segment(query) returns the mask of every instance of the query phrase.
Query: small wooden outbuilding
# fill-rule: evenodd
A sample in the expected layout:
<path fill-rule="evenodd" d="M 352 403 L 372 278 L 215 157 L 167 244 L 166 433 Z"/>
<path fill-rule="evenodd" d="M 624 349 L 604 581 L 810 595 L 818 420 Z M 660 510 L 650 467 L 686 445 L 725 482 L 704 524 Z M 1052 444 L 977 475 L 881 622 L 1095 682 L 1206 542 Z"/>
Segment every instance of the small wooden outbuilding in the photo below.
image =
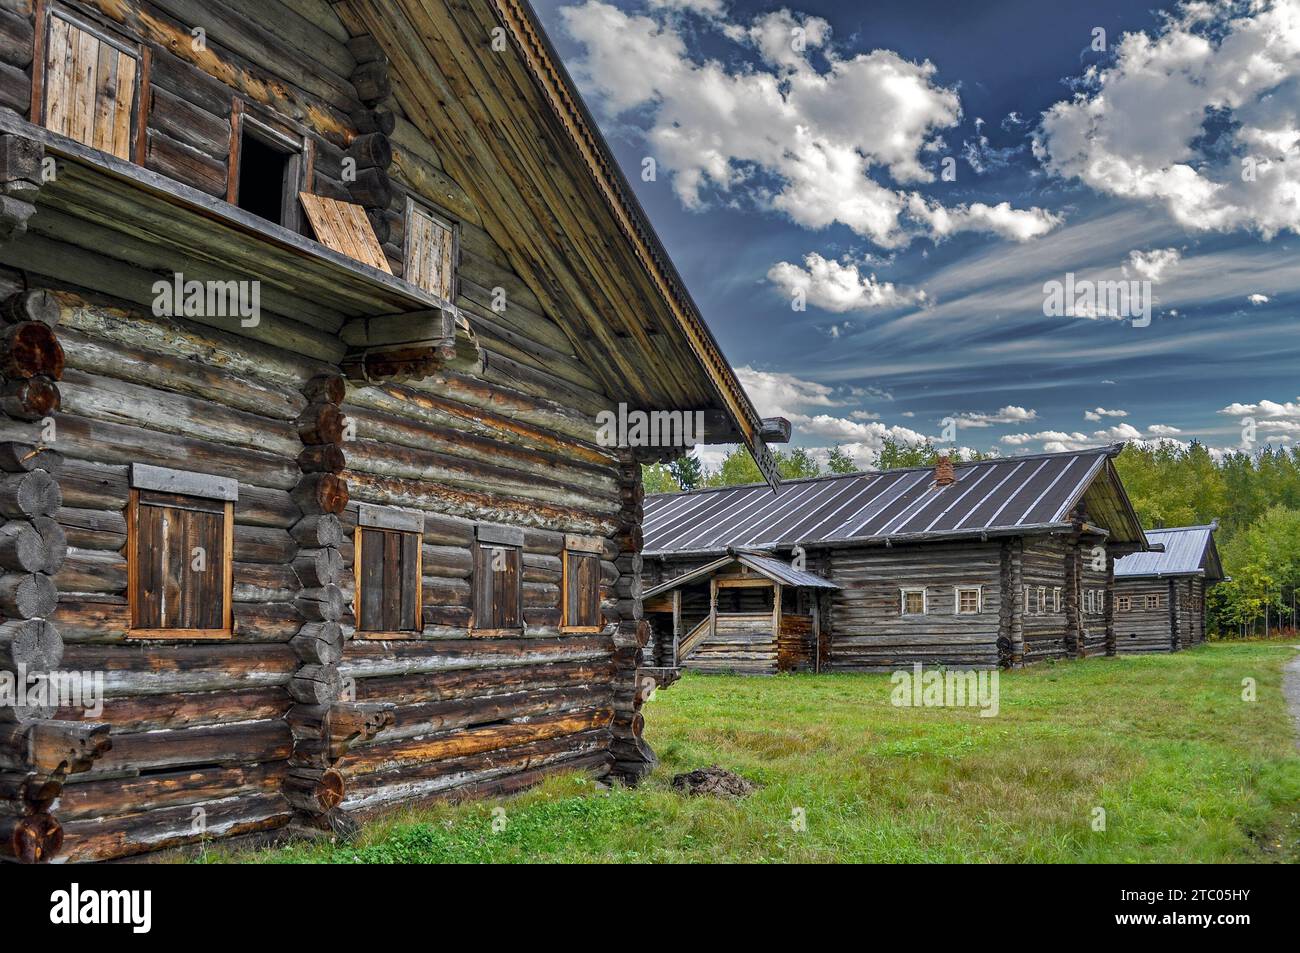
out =
<path fill-rule="evenodd" d="M 1118 561 L 1115 567 L 1115 622 L 1117 651 L 1123 653 L 1171 652 L 1202 642 L 1206 636 L 1205 602 L 1208 589 L 1225 578 L 1214 539 L 1218 525 L 1217 521 L 1205 525 L 1147 530 L 1146 534 L 1154 551 L 1129 555 Z"/>
<path fill-rule="evenodd" d="M 655 634 L 647 650 L 665 667 L 680 667 L 709 672 L 731 671 L 752 674 L 769 674 L 792 671 L 821 671 L 830 643 L 822 639 L 823 597 L 839 587 L 834 583 L 761 552 L 736 551 L 681 574 L 644 592 L 644 610 Z"/>
<path fill-rule="evenodd" d="M 790 480 L 774 492 L 765 486 L 728 487 L 649 497 L 646 502 L 645 582 L 652 592 L 664 592 L 672 581 L 755 547 L 782 561 L 798 560 L 808 573 L 837 586 L 819 599 L 820 666 L 838 670 L 886 671 L 915 662 L 973 668 L 1015 665 L 1043 659 L 1114 653 L 1115 649 L 1111 594 L 1114 559 L 1147 548 L 1146 539 L 1112 462 L 1122 445 L 1091 450 L 904 469 Z M 661 665 L 689 633 L 654 616 L 656 658 Z"/>

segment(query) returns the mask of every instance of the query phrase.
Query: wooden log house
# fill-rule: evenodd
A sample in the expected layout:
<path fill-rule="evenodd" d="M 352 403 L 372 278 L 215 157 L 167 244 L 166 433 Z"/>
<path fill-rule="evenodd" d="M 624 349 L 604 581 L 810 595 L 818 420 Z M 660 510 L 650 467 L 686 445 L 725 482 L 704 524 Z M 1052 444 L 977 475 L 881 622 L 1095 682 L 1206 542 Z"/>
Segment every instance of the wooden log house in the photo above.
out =
<path fill-rule="evenodd" d="M 565 768 L 635 780 L 655 762 L 642 737 L 641 462 L 670 458 L 685 448 L 602 446 L 594 416 L 617 407 L 705 413 L 710 440 L 746 442 L 770 471 L 765 439 L 788 437 L 788 426 L 759 420 L 644 217 L 531 12 L 521 0 L 0 0 L 0 671 L 98 673 L 107 698 L 97 719 L 72 706 L 0 705 L 0 855 L 21 860 L 97 860 L 242 834 L 351 832 L 357 818 L 399 802 L 512 791 Z"/>
<path fill-rule="evenodd" d="M 1154 551 L 1133 554 L 1117 561 L 1115 568 L 1115 622 L 1117 651 L 1124 653 L 1172 652 L 1203 642 L 1206 636 L 1205 601 L 1208 589 L 1225 578 L 1213 536 L 1219 525 L 1216 521 L 1208 525 L 1154 529 L 1145 531 Z"/>
<path fill-rule="evenodd" d="M 647 497 L 645 508 L 645 586 L 658 599 L 681 577 L 688 582 L 675 590 L 689 593 L 692 574 L 721 560 L 759 551 L 833 585 L 818 601 L 816 667 L 829 670 L 888 671 L 917 662 L 966 668 L 1019 665 L 1044 659 L 1114 654 L 1116 647 L 1111 595 L 1115 559 L 1149 545 L 1112 463 L 1122 444 L 1102 449 L 953 464 L 944 457 L 938 466 L 809 478 L 784 482 L 775 494 L 765 486 L 729 487 Z M 649 604 L 655 664 L 762 673 L 781 670 L 773 658 L 738 655 L 731 664 L 716 649 L 697 661 L 693 656 L 705 642 L 696 629 L 702 614 L 718 612 L 695 595 L 690 612 L 666 612 L 658 600 Z"/>

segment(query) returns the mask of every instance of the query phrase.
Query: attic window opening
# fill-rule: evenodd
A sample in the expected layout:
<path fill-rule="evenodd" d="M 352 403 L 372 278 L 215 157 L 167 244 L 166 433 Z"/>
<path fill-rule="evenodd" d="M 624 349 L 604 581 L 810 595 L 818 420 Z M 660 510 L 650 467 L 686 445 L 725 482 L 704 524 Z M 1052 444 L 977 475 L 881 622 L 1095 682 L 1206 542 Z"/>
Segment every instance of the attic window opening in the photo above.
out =
<path fill-rule="evenodd" d="M 247 212 L 297 231 L 301 221 L 297 199 L 302 177 L 302 147 L 245 117 L 240 121 L 240 146 L 237 167 L 236 205 Z"/>

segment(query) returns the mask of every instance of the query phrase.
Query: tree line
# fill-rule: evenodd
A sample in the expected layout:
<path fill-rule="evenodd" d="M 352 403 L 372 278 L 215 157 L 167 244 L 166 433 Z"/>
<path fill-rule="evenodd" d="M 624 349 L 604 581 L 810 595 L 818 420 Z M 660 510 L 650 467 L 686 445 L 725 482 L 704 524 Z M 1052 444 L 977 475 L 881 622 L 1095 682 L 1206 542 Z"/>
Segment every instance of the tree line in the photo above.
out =
<path fill-rule="evenodd" d="M 1187 446 L 1168 442 L 1153 446 L 1130 443 L 1116 459 L 1116 466 L 1142 524 L 1149 529 L 1220 522 L 1216 541 L 1228 580 L 1209 590 L 1207 627 L 1223 637 L 1269 634 L 1296 628 L 1300 586 L 1300 449 L 1266 447 L 1254 453 L 1241 450 L 1217 456 L 1195 440 Z M 672 463 L 643 467 L 646 493 L 676 492 L 698 488 L 762 483 L 763 478 L 747 449 L 740 447 L 730 452 L 716 468 L 705 468 L 693 453 Z M 783 480 L 856 472 L 860 469 L 849 454 L 836 445 L 824 464 L 802 447 L 773 453 Z M 887 437 L 875 469 L 934 465 L 943 452 L 929 443 L 911 444 Z M 989 459 L 998 454 L 975 452 L 966 459 Z M 950 453 L 955 462 L 963 459 L 959 453 Z"/>

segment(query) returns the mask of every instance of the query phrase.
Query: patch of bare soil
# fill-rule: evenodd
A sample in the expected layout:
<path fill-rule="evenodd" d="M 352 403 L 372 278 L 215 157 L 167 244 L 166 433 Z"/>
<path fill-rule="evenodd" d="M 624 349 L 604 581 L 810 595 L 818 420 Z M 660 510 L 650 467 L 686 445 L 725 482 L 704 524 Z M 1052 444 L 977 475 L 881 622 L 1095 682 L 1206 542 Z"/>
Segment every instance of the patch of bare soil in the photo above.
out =
<path fill-rule="evenodd" d="M 675 775 L 671 783 L 674 789 L 690 795 L 707 795 L 738 798 L 747 796 L 755 790 L 755 784 L 735 773 L 724 769 L 715 764 L 709 767 Z"/>

